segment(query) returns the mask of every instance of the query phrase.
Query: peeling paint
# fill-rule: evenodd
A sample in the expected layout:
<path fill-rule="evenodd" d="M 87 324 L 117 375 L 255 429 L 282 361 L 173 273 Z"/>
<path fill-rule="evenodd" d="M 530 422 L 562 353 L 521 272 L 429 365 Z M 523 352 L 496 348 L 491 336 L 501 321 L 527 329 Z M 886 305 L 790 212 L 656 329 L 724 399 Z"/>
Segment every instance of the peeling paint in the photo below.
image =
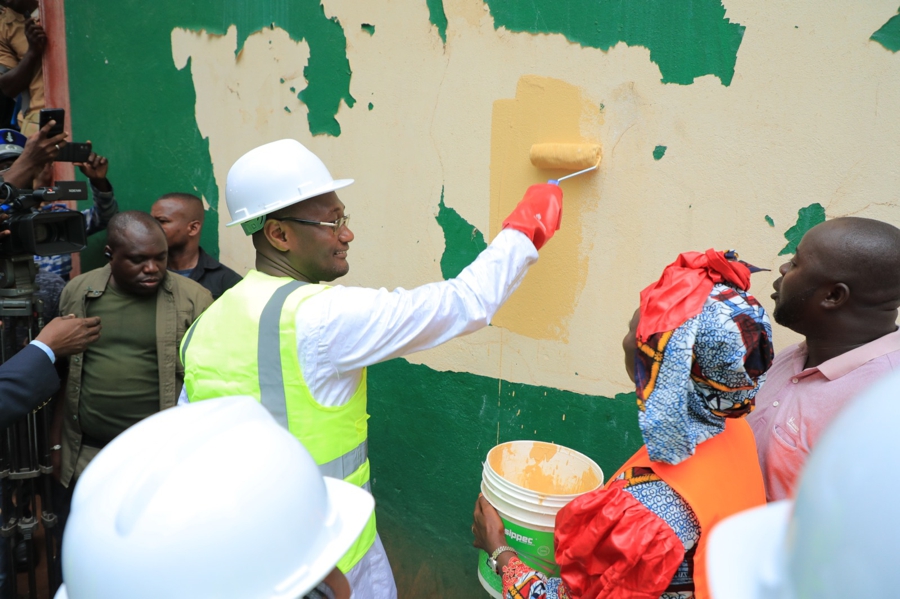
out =
<path fill-rule="evenodd" d="M 726 19 L 724 6 L 720 0 L 571 0 L 564 2 L 556 0 L 483 0 L 490 8 L 496 28 L 504 27 L 513 32 L 547 33 L 561 33 L 571 42 L 605 51 L 621 42 L 631 46 L 642 46 L 650 50 L 650 60 L 660 68 L 663 83 L 690 84 L 698 77 L 713 74 L 727 87 L 732 81 L 737 54 L 746 27 Z"/>
<path fill-rule="evenodd" d="M 265 28 L 279 27 L 286 30 L 293 41 L 306 41 L 311 49 L 308 62 L 303 72 L 308 85 L 296 95 L 308 108 L 308 124 L 310 134 L 340 136 L 341 128 L 335 117 L 342 101 L 351 109 L 356 101 L 349 92 L 351 72 L 346 50 L 346 38 L 343 28 L 337 18 L 327 16 L 323 5 L 317 0 L 293 0 L 289 2 L 234 2 L 226 0 L 199 0 L 180 4 L 178 8 L 167 7 L 164 13 L 171 29 L 179 27 L 223 36 L 231 25 L 237 27 L 237 44 L 234 55 L 237 61 L 249 36 Z"/>
<path fill-rule="evenodd" d="M 897 14 L 887 21 L 880 29 L 873 33 L 870 39 L 877 42 L 892 52 L 896 52 L 900 51 L 900 14 Z"/>
<path fill-rule="evenodd" d="M 765 215 L 765 220 L 767 224 L 771 227 L 774 227 L 775 225 L 774 221 L 772 217 L 768 215 Z"/>
<path fill-rule="evenodd" d="M 814 203 L 809 206 L 799 209 L 796 224 L 790 228 L 785 232 L 784 237 L 788 240 L 788 244 L 780 251 L 778 255 L 794 254 L 800 242 L 808 230 L 825 221 L 825 209 L 820 203 Z"/>
<path fill-rule="evenodd" d="M 445 280 L 455 278 L 467 266 L 487 247 L 483 234 L 459 215 L 456 211 L 446 206 L 444 202 L 444 191 L 442 187 L 438 216 L 435 217 L 443 232 L 445 241 L 445 248 L 440 261 L 442 275 Z"/>
<path fill-rule="evenodd" d="M 214 175 L 208 139 L 201 135 L 194 116 L 195 94 L 190 69 L 177 70 L 173 64 L 169 37 L 178 19 L 169 17 L 177 10 L 171 5 L 135 3 L 130 9 L 119 0 L 93 0 L 66 14 L 69 81 L 93 83 L 71 87 L 72 137 L 76 139 L 91 139 L 95 148 L 109 158 L 110 172 L 121 208 L 147 211 L 161 194 L 175 190 L 186 191 L 206 199 L 209 205 L 201 235 L 201 245 L 211 255 L 219 257 L 218 221 L 219 191 Z M 105 231 L 89 237 L 89 247 L 82 254 L 82 271 L 107 264 L 102 252 L 106 238 Z M 135 132 L 152 131 L 153 138 L 162 141 L 158 146 L 144 144 L 137 150 Z M 119 18 L 114 28 L 104 25 L 109 15 L 142 14 L 142 18 Z M 105 58 L 115 47 L 117 60 L 109 61 Z M 182 10 L 192 3 L 181 3 Z"/>
<path fill-rule="evenodd" d="M 437 29 L 443 43 L 446 44 L 446 31 L 448 23 L 443 4 L 443 0 L 426 0 L 429 11 L 429 17 L 430 21 Z"/>
<path fill-rule="evenodd" d="M 665 155 L 668 146 L 657 145 L 653 152 L 653 158 L 658 161 Z"/>
<path fill-rule="evenodd" d="M 371 36 L 373 36 L 375 32 L 375 26 L 371 24 L 366 23 L 362 23 L 364 24 L 361 24 L 361 30 L 367 33 Z"/>

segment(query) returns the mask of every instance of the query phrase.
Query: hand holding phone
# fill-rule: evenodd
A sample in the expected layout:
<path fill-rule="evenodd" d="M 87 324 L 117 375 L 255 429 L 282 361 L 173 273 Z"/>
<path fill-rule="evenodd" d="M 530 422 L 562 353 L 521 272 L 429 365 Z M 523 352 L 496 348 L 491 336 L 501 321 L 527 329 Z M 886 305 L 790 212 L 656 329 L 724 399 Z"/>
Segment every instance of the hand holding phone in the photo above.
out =
<path fill-rule="evenodd" d="M 55 123 L 46 137 L 53 137 L 63 133 L 65 122 L 65 110 L 58 108 L 44 108 L 46 109 L 41 109 L 39 119 L 39 128 L 42 128 L 48 124 L 52 119 Z"/>
<path fill-rule="evenodd" d="M 90 142 L 85 143 L 77 142 L 70 142 L 61 148 L 55 159 L 58 162 L 63 162 L 84 163 L 89 161 L 92 153 L 92 147 Z"/>

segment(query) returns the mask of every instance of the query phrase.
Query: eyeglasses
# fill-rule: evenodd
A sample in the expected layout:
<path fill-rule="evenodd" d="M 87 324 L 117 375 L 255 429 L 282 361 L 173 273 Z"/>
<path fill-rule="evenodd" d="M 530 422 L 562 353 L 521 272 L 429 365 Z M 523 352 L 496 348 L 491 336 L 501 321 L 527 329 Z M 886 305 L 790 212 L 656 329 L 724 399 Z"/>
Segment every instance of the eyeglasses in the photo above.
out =
<path fill-rule="evenodd" d="M 351 216 L 346 215 L 332 222 L 324 222 L 301 219 L 293 217 L 282 217 L 273 220 L 295 222 L 303 224 L 318 225 L 324 226 L 332 228 L 334 235 L 337 235 L 341 228 L 348 225 Z"/>

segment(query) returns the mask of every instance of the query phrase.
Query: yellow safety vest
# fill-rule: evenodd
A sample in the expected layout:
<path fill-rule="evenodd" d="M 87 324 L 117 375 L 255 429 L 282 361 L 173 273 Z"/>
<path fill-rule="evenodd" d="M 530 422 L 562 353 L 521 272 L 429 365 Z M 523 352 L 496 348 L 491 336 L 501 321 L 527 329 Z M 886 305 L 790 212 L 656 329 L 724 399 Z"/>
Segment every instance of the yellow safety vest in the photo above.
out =
<path fill-rule="evenodd" d="M 336 407 L 326 407 L 316 402 L 305 381 L 298 361 L 295 318 L 298 307 L 308 298 L 328 290 L 328 286 L 306 283 L 282 277 L 273 277 L 253 270 L 239 283 L 225 293 L 196 320 L 183 338 L 181 356 L 185 369 L 185 386 L 190 402 L 237 395 L 248 395 L 260 401 L 280 424 L 290 431 L 309 451 L 323 475 L 341 479 L 370 491 L 370 468 L 367 456 L 367 390 L 365 369 L 358 387 L 347 404 Z M 360 537 L 337 565 L 345 574 L 361 559 L 372 545 L 376 534 L 374 513 Z"/>

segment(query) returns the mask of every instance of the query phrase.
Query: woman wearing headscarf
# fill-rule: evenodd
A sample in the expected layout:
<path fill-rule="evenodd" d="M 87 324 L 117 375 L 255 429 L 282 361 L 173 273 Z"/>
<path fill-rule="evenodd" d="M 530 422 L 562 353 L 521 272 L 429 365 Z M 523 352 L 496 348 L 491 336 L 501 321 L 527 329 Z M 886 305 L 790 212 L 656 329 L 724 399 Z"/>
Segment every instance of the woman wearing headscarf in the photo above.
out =
<path fill-rule="evenodd" d="M 645 444 L 601 489 L 579 496 L 556 515 L 555 554 L 562 578 L 548 578 L 521 561 L 512 549 L 493 556 L 503 576 L 503 599 L 634 599 L 708 599 L 705 571 L 705 535 L 716 522 L 734 513 L 765 503 L 765 493 L 752 432 L 743 417 L 753 409 L 755 396 L 772 361 L 771 326 L 763 307 L 748 292 L 751 272 L 758 270 L 738 260 L 735 252 L 684 253 L 664 270 L 662 278 L 642 291 L 640 307 L 635 313 L 623 342 L 626 370 L 636 386 L 639 424 Z M 475 544 L 490 555 L 506 546 L 502 520 L 485 498 L 479 496 L 474 517 Z"/>

